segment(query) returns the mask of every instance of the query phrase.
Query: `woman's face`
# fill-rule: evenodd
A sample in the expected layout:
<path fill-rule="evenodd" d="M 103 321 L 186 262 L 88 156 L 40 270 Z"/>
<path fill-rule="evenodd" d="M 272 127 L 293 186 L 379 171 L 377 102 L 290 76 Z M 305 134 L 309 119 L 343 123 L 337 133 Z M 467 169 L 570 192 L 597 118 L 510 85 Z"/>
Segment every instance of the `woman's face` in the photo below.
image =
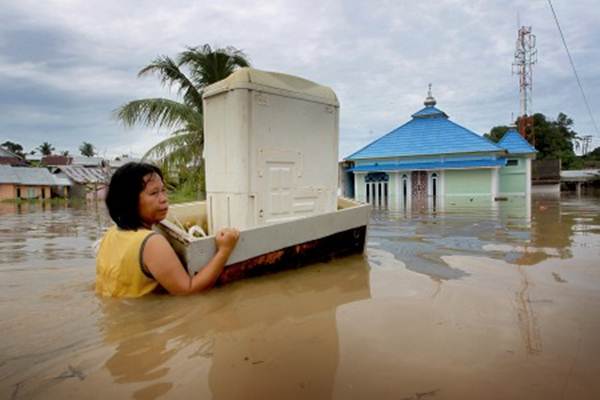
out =
<path fill-rule="evenodd" d="M 153 173 L 145 176 L 143 181 L 147 184 L 144 189 L 140 194 L 139 199 L 139 210 L 140 216 L 144 224 L 148 228 L 166 218 L 168 210 L 168 200 L 165 188 L 162 180 L 158 174 Z"/>

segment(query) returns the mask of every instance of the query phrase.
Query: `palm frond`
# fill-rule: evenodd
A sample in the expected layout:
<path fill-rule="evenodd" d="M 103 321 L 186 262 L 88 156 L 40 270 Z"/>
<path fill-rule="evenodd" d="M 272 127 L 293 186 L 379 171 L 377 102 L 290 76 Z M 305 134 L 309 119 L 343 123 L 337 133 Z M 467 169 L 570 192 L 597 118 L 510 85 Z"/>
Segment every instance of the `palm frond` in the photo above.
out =
<path fill-rule="evenodd" d="M 144 154 L 143 159 L 148 159 L 150 158 L 159 160 L 163 169 L 167 171 L 183 167 L 192 166 L 199 166 L 202 162 L 203 140 L 203 135 L 201 131 L 190 131 L 187 129 L 181 129 L 172 133 L 171 136 L 155 145 Z"/>
<path fill-rule="evenodd" d="M 239 67 L 246 67 L 250 66 L 247 56 L 241 51 L 233 47 L 212 49 L 210 45 L 206 44 L 199 47 L 189 47 L 179 55 L 177 60 L 179 65 L 185 65 L 189 67 L 191 72 L 191 76 L 195 84 L 201 88 L 226 78 Z"/>
<path fill-rule="evenodd" d="M 196 106 L 200 111 L 202 108 L 202 98 L 201 94 L 190 79 L 180 70 L 179 65 L 170 58 L 166 56 L 160 56 L 155 59 L 147 66 L 141 69 L 138 74 L 138 77 L 144 76 L 150 74 L 156 74 L 160 79 L 162 84 L 172 87 L 175 84 L 179 85 L 177 94 L 183 93 L 183 98 L 186 104 Z"/>
<path fill-rule="evenodd" d="M 202 114 L 195 109 L 187 105 L 172 100 L 161 98 L 153 98 L 151 99 L 143 99 L 131 101 L 114 111 L 115 118 L 119 120 L 126 126 L 131 127 L 138 123 L 148 126 L 155 127 L 171 128 L 185 125 L 202 126 Z"/>

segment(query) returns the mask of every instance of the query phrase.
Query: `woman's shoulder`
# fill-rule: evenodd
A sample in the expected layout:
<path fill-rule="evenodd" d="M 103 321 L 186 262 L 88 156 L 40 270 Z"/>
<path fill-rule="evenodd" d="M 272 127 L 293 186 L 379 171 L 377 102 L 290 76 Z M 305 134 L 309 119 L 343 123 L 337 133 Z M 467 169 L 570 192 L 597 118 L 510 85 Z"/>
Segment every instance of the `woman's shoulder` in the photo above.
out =
<path fill-rule="evenodd" d="M 152 230 L 144 228 L 132 229 L 123 229 L 116 225 L 115 225 L 106 230 L 105 236 L 113 236 L 123 238 L 128 238 L 139 237 L 143 238 L 149 235 L 155 234 L 156 232 Z"/>
<path fill-rule="evenodd" d="M 149 231 L 149 233 L 145 241 L 145 247 L 161 251 L 160 250 L 166 247 L 170 247 L 170 244 L 166 238 L 161 234 L 157 232 L 153 231 Z"/>

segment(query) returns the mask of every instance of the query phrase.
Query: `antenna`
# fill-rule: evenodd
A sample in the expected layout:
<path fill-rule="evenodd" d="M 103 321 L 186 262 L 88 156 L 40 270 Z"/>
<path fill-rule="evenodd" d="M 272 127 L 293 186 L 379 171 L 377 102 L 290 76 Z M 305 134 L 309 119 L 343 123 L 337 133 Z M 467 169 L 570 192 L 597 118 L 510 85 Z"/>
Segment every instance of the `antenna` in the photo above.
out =
<path fill-rule="evenodd" d="M 531 116 L 532 105 L 533 69 L 532 67 L 537 61 L 536 37 L 531 33 L 533 28 L 525 26 L 521 26 L 518 31 L 518 37 L 516 43 L 516 49 L 514 54 L 513 69 L 513 73 L 519 75 L 520 109 L 520 114 L 518 120 L 518 129 L 521 135 L 529 141 L 533 145 L 535 145 L 535 138 L 533 132 L 533 119 Z"/>

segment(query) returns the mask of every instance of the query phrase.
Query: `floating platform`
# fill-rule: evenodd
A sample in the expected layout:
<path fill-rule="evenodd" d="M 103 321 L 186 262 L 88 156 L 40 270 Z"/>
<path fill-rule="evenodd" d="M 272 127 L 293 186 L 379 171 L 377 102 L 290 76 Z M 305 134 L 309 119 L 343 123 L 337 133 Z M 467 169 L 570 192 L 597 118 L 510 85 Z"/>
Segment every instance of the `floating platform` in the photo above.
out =
<path fill-rule="evenodd" d="M 333 258 L 364 252 L 370 206 L 341 197 L 337 201 L 337 211 L 241 230 L 239 240 L 224 269 L 217 282 L 220 285 L 241 279 L 329 260 Z M 198 225 L 206 231 L 207 221 L 205 202 L 191 202 L 171 206 L 167 218 L 157 225 L 158 230 L 164 234 L 175 250 L 190 275 L 195 275 L 215 255 L 216 247 L 214 236 L 196 237 L 186 231 L 187 226 Z"/>

